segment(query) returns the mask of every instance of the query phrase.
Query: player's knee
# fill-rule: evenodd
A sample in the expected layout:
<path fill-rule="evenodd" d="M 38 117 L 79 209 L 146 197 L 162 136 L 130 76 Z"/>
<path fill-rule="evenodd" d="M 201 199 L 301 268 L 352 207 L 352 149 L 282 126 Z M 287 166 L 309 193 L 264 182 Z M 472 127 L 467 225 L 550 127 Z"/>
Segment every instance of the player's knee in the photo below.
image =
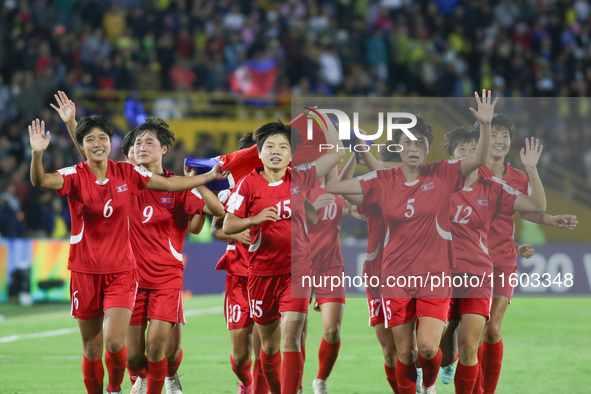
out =
<path fill-rule="evenodd" d="M 458 345 L 458 349 L 460 354 L 460 358 L 463 360 L 472 360 L 476 357 L 477 357 L 478 348 L 478 344 L 468 343 L 461 343 Z"/>
<path fill-rule="evenodd" d="M 124 344 L 124 339 L 122 338 L 105 338 L 105 347 L 108 351 L 113 352 L 118 352 L 123 348 Z"/>
<path fill-rule="evenodd" d="M 246 346 L 242 346 L 238 347 L 233 347 L 232 352 L 232 358 L 234 362 L 238 365 L 243 365 L 247 363 L 251 358 L 250 356 L 251 354 L 251 349 L 250 349 Z"/>
<path fill-rule="evenodd" d="M 410 347 L 406 349 L 397 349 L 397 350 L 396 354 L 398 359 L 402 362 L 406 364 L 410 364 L 410 363 L 414 362 L 413 356 L 413 352 L 411 347 Z"/>
<path fill-rule="evenodd" d="M 340 327 L 337 325 L 326 328 L 326 329 L 323 330 L 323 336 L 325 340 L 326 341 L 330 343 L 334 343 L 338 342 L 340 335 Z"/>
<path fill-rule="evenodd" d="M 396 365 L 397 355 L 395 346 L 386 346 L 382 348 L 385 364 L 392 367 Z M 412 356 L 412 351 L 411 353 L 411 358 Z"/>
<path fill-rule="evenodd" d="M 85 343 L 83 347 L 83 352 L 86 358 L 90 360 L 96 360 L 102 357 L 102 343 L 100 346 L 92 343 Z"/>
<path fill-rule="evenodd" d="M 488 343 L 496 343 L 500 341 L 501 339 L 501 329 L 500 325 L 493 324 L 488 324 L 484 333 L 484 340 Z"/>
<path fill-rule="evenodd" d="M 159 359 L 162 357 L 158 357 L 165 353 L 166 345 L 163 341 L 158 338 L 154 338 L 156 339 L 151 339 L 146 342 L 146 355 L 147 353 L 149 359 L 155 359 L 153 358 Z"/>
<path fill-rule="evenodd" d="M 300 350 L 301 342 L 301 336 L 299 335 L 289 334 L 285 334 L 282 338 L 282 344 L 281 344 L 284 351 L 296 351 Z"/>
<path fill-rule="evenodd" d="M 439 348 L 436 344 L 427 343 L 423 343 L 418 345 L 418 351 L 420 355 L 424 358 L 429 359 L 431 359 L 437 355 Z"/>

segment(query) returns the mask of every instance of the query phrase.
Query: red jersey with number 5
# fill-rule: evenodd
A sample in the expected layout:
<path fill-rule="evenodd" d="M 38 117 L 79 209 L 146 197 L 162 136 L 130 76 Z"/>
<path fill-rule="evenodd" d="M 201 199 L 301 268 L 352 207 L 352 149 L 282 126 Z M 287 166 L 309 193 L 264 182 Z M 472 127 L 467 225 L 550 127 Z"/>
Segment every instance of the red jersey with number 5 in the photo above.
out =
<path fill-rule="evenodd" d="M 188 228 L 189 215 L 198 214 L 203 214 L 204 201 L 196 188 L 188 191 L 174 193 L 159 191 L 145 190 L 135 199 L 132 211 L 131 230 L 131 243 L 136 259 L 139 277 L 139 287 L 146 289 L 183 289 L 183 249 L 185 236 Z M 174 177 L 175 175 L 164 169 L 164 177 Z"/>
<path fill-rule="evenodd" d="M 488 239 L 488 245 L 494 266 L 517 266 L 517 254 L 515 246 L 513 213 L 512 215 L 499 215 L 494 219 L 489 232 Z M 504 180 L 494 177 L 492 171 L 485 165 L 480 167 L 479 171 L 479 175 L 493 180 L 502 184 L 506 184 L 524 194 L 531 195 L 531 190 L 528 179 L 526 174 L 510 165 L 506 164 L 506 175 Z"/>
<path fill-rule="evenodd" d="M 343 211 L 344 198 L 339 195 L 334 195 L 335 201 L 317 212 L 318 218 L 318 223 L 309 229 L 309 234 L 312 256 L 313 269 L 317 270 L 329 268 L 336 266 L 343 266 L 343 259 L 341 251 L 341 246 L 339 237 L 340 223 Z M 317 180 L 314 188 L 309 191 L 308 199 L 313 203 L 322 195 L 327 194 L 320 180 Z"/>
<path fill-rule="evenodd" d="M 274 276 L 286 274 L 292 272 L 292 261 L 297 265 L 293 268 L 297 271 L 310 269 L 311 263 L 309 244 L 305 222 L 306 219 L 304 205 L 307 191 L 313 187 L 316 176 L 315 166 L 313 162 L 308 165 L 298 166 L 292 170 L 288 168 L 282 180 L 270 184 L 261 174 L 262 169 L 258 168 L 242 179 L 229 199 L 226 211 L 242 218 L 255 216 L 267 207 L 275 207 L 278 211 L 278 219 L 274 222 L 270 221 L 251 227 L 251 245 L 249 249 L 250 254 L 248 274 L 256 276 Z M 292 250 L 292 238 L 294 243 Z"/>
<path fill-rule="evenodd" d="M 68 265 L 68 270 L 90 274 L 108 274 L 128 271 L 136 268 L 136 262 L 130 245 L 130 218 L 133 199 L 140 194 L 150 180 L 152 173 L 131 163 L 108 160 L 106 179 L 100 183 L 90 169 L 87 162 L 58 170 L 64 180 L 64 187 L 56 192 L 60 195 L 68 196 L 72 224 Z"/>
<path fill-rule="evenodd" d="M 378 203 L 383 213 L 386 224 L 387 241 L 384 246 L 382 270 L 382 277 L 397 275 L 412 275 L 449 273 L 450 269 L 454 262 L 453 249 L 449 214 L 452 194 L 462 188 L 465 180 L 461 173 L 461 162 L 449 160 L 424 165 L 416 181 L 407 183 L 402 167 L 374 171 L 359 177 L 364 196 L 364 203 Z"/>
<path fill-rule="evenodd" d="M 487 237 L 494 218 L 499 214 L 512 215 L 514 202 L 520 192 L 507 185 L 503 185 L 491 180 L 479 176 L 476 182 L 469 188 L 465 187 L 461 190 L 453 194 L 450 215 L 456 266 L 452 269 L 452 273 L 466 273 L 478 275 L 490 275 L 493 271 L 493 266 L 487 245 Z"/>

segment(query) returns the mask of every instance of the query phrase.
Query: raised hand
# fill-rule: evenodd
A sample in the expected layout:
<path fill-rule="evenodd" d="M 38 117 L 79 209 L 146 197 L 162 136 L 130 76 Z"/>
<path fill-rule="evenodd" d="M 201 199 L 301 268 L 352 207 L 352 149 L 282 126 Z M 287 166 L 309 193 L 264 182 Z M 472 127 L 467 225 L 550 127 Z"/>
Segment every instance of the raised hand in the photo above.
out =
<path fill-rule="evenodd" d="M 29 131 L 31 147 L 33 152 L 42 152 L 46 150 L 49 144 L 51 136 L 49 131 L 45 132 L 45 125 L 44 120 L 40 122 L 37 118 L 28 128 Z"/>
<path fill-rule="evenodd" d="M 577 217 L 574 215 L 570 215 L 566 214 L 568 215 L 559 215 L 553 216 L 551 220 L 551 224 L 555 227 L 564 229 L 573 230 L 576 226 L 578 222 Z"/>
<path fill-rule="evenodd" d="M 531 258 L 535 253 L 535 250 L 532 245 L 528 244 L 520 245 L 517 249 L 518 254 L 523 257 L 527 259 Z"/>
<path fill-rule="evenodd" d="M 76 107 L 73 101 L 69 100 L 66 94 L 62 91 L 58 91 L 54 96 L 58 105 L 57 107 L 52 103 L 49 105 L 58 112 L 63 122 L 67 124 L 75 121 Z"/>
<path fill-rule="evenodd" d="M 184 175 L 187 176 L 193 176 L 197 175 L 197 169 L 194 167 L 190 167 L 185 165 L 184 168 Z"/>
<path fill-rule="evenodd" d="M 520 152 L 521 161 L 525 167 L 536 167 L 540 157 L 543 150 L 543 146 L 539 144 L 539 139 L 535 139 L 532 136 L 531 139 L 525 139 L 525 148 L 522 148 Z"/>
<path fill-rule="evenodd" d="M 318 211 L 333 203 L 335 199 L 334 195 L 330 194 L 324 194 L 320 196 L 319 196 L 313 204 L 316 211 Z"/>
<path fill-rule="evenodd" d="M 469 108 L 476 118 L 481 124 L 490 124 L 493 118 L 495 106 L 498 100 L 498 96 L 494 101 L 491 102 L 491 91 L 489 90 L 487 96 L 485 88 L 482 91 L 482 98 L 479 97 L 478 92 L 474 93 L 477 104 L 478 111 L 471 107 Z"/>
<path fill-rule="evenodd" d="M 230 173 L 230 171 L 226 170 L 228 171 L 221 172 L 221 165 L 218 164 L 213 167 L 211 171 L 209 171 L 206 175 L 210 178 L 210 182 L 219 180 L 223 180 L 227 179 L 227 178 Z"/>
<path fill-rule="evenodd" d="M 267 221 L 271 221 L 273 222 L 277 221 L 278 217 L 278 212 L 277 208 L 273 207 L 267 207 L 260 212 L 252 218 L 252 223 L 255 225 L 259 225 Z"/>

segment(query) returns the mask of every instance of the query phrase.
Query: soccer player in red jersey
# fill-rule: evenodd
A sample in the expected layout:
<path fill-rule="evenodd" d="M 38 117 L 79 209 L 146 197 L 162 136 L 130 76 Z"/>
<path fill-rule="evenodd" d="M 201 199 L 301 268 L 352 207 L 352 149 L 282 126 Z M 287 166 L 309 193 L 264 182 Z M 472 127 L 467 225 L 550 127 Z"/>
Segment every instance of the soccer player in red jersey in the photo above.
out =
<path fill-rule="evenodd" d="M 458 337 L 459 361 L 455 378 L 455 392 L 461 394 L 471 394 L 475 387 L 479 371 L 477 354 L 483 329 L 489 316 L 491 302 L 493 265 L 486 246 L 488 232 L 494 218 L 498 215 L 513 215 L 513 211 L 526 212 L 543 212 L 546 207 L 545 193 L 539 176 L 531 170 L 531 197 L 508 186 L 482 176 L 475 170 L 467 176 L 463 189 L 453 194 L 450 214 L 455 260 L 455 265 L 451 268 L 452 275 L 465 278 L 462 286 L 454 286 L 448 327 L 445 338 L 452 340 L 454 330 L 459 326 Z M 478 132 L 459 128 L 445 135 L 444 148 L 454 161 L 475 154 L 478 138 Z M 521 161 L 529 170 L 536 167 L 543 148 L 539 145 L 539 141 L 531 138 L 521 152 Z"/>
<path fill-rule="evenodd" d="M 288 166 L 297 144 L 302 141 L 298 131 L 277 121 L 260 127 L 254 134 L 258 152 L 265 168 L 257 169 L 241 180 L 227 203 L 227 212 L 223 227 L 225 234 L 236 234 L 250 228 L 252 243 L 250 247 L 248 290 L 251 313 L 261 338 L 260 360 L 270 391 L 274 394 L 296 393 L 301 383 L 303 368 L 303 359 L 301 351 L 301 338 L 305 322 L 309 298 L 292 298 L 292 288 L 298 287 L 297 278 L 311 274 L 311 260 L 306 233 L 306 216 L 304 207 L 306 194 L 315 185 L 315 180 L 327 174 L 339 161 L 344 153 L 331 122 L 327 122 L 330 129 L 323 128 L 327 143 L 341 147 L 341 151 L 331 151 L 312 163 L 299 166 L 291 170 Z M 283 349 L 283 363 L 281 363 L 280 342 Z M 294 279 L 292 286 L 292 272 Z"/>
<path fill-rule="evenodd" d="M 453 259 L 449 215 L 452 193 L 462 189 L 466 175 L 477 169 L 486 162 L 490 141 L 490 125 L 496 100 L 492 103 L 490 91 L 481 98 L 475 93 L 479 111 L 470 109 L 482 125 L 476 154 L 459 161 L 444 161 L 428 165 L 424 163 L 433 137 L 430 126 L 421 118 L 417 116 L 417 125 L 411 129 L 412 137 L 398 129 L 393 138 L 394 142 L 404 146 L 400 155 L 403 165 L 397 169 L 378 170 L 353 179 L 339 182 L 332 181 L 327 184 L 327 191 L 342 194 L 363 194 L 363 203 L 379 203 L 387 225 L 388 241 L 385 245 L 382 268 L 382 283 L 388 283 L 392 278 L 396 280 L 405 279 L 394 287 L 384 287 L 382 306 L 384 310 L 386 327 L 391 328 L 395 339 L 397 355 L 396 376 L 400 393 L 414 393 L 416 388 L 416 371 L 413 356 L 413 335 L 416 318 L 421 322 L 416 332 L 420 363 L 423 369 L 422 393 L 434 393 L 436 379 L 442 356 L 439 345 L 447 317 L 451 288 L 443 286 L 430 291 L 428 279 L 432 275 L 449 275 Z M 411 276 L 420 277 L 414 284 L 404 282 Z M 420 286 L 421 281 L 427 282 L 427 286 Z"/>
<path fill-rule="evenodd" d="M 495 392 L 500 374 L 503 354 L 503 344 L 501 334 L 501 326 L 504 315 L 513 295 L 513 288 L 506 283 L 503 287 L 501 279 L 503 275 L 507 278 L 517 272 L 517 252 L 521 254 L 528 251 L 523 248 L 515 248 L 513 215 L 498 215 L 493 221 L 488 236 L 488 247 L 494 267 L 493 298 L 490 316 L 484 331 L 484 342 L 480 351 L 482 355 L 483 387 L 484 393 L 490 394 Z M 505 158 L 509 151 L 512 139 L 515 133 L 515 127 L 509 119 L 497 113 L 492 120 L 491 141 L 490 151 L 486 165 L 480 168 L 480 175 L 508 185 L 524 194 L 529 194 L 528 176 L 538 172 L 533 168 L 526 168 L 528 175 L 506 163 Z M 528 213 L 520 216 L 527 220 L 566 229 L 573 229 L 577 222 L 575 215 L 560 215 L 554 216 L 543 213 Z M 475 123 L 475 128 L 480 127 Z"/>
<path fill-rule="evenodd" d="M 220 173 L 218 167 L 203 176 L 176 178 L 165 178 L 128 163 L 109 160 L 113 127 L 106 118 L 99 116 L 89 116 L 81 119 L 76 128 L 75 138 L 88 158 L 87 162 L 59 170 L 53 174 L 46 174 L 43 167 L 42 156 L 50 141 L 50 133 L 45 131 L 44 121 L 35 120 L 29 128 L 32 151 L 31 179 L 34 186 L 57 190 L 60 195 L 68 195 L 72 221 L 72 233 L 68 267 L 72 272 L 71 285 L 72 315 L 77 318 L 83 342 L 83 373 L 85 385 L 89 393 L 102 393 L 104 372 L 101 359 L 103 346 L 103 320 L 106 351 L 105 361 L 109 375 L 108 393 L 119 392 L 125 369 L 127 351 L 124 345 L 125 333 L 129 323 L 137 289 L 136 263 L 130 246 L 129 216 L 134 194 L 138 195 L 145 188 L 155 190 L 184 191 L 227 176 Z"/>

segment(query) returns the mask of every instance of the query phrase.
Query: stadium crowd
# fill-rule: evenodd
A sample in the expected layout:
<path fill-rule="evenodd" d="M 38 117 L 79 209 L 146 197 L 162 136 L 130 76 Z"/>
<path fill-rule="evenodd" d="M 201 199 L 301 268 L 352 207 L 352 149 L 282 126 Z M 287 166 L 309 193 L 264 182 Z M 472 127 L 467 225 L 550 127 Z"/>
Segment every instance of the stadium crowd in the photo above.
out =
<path fill-rule="evenodd" d="M 80 160 L 58 115 L 48 106 L 56 90 L 135 89 L 230 92 L 229 75 L 246 60 L 271 59 L 278 71 L 274 92 L 278 95 L 470 96 L 476 88 L 493 89 L 493 96 L 545 96 L 580 97 L 579 122 L 542 124 L 538 133 L 547 149 L 548 159 L 591 179 L 591 148 L 590 105 L 584 105 L 591 90 L 591 7 L 587 1 L 481 0 L 358 0 L 353 2 L 334 0 L 243 1 L 219 0 L 110 1 L 106 0 L 3 0 L 0 13 L 0 233 L 3 238 L 30 235 L 68 236 L 68 210 L 66 201 L 52 193 L 32 188 L 28 178 L 28 144 L 25 126 L 35 117 L 44 118 L 55 138 L 46 156 L 50 168 L 60 168 Z M 164 165 L 180 174 L 179 163 L 189 153 L 181 143 L 170 153 Z"/>

